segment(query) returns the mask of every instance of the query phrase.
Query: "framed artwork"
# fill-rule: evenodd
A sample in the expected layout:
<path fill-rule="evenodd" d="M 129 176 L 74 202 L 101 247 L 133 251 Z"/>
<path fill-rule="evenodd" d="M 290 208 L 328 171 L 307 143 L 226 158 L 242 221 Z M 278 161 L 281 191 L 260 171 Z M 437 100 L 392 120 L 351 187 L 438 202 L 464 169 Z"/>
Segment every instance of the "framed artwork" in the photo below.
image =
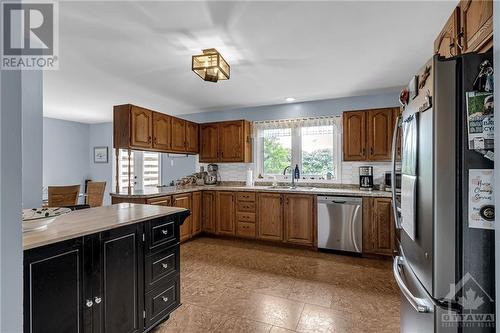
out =
<path fill-rule="evenodd" d="M 106 146 L 102 146 L 104 147 L 94 147 L 94 163 L 108 163 L 108 147 Z"/>
<path fill-rule="evenodd" d="M 412 100 L 418 95 L 418 77 L 419 76 L 415 75 L 410 82 L 408 87 L 409 93 L 409 99 Z"/>

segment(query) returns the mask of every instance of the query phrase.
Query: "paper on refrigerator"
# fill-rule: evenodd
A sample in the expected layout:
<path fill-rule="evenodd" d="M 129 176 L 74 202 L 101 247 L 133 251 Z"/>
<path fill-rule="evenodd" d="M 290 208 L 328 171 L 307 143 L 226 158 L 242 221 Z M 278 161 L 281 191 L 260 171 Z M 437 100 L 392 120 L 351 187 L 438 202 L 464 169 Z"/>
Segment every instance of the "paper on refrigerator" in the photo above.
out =
<path fill-rule="evenodd" d="M 469 222 L 468 223 L 470 228 L 490 229 L 494 229 L 494 221 L 495 217 L 494 208 L 494 186 L 493 169 L 469 169 L 469 179 L 468 218 Z"/>

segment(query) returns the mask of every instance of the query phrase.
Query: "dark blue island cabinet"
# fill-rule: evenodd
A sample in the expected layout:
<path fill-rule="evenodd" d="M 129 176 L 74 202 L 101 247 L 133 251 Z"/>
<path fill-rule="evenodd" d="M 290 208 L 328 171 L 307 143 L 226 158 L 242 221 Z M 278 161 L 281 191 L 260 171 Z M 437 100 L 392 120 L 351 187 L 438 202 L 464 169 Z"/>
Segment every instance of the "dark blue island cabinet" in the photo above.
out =
<path fill-rule="evenodd" d="M 24 251 L 24 332 L 43 333 L 98 332 L 115 333 L 124 333 L 147 332 L 166 319 L 180 304 L 180 282 L 179 227 L 190 213 L 186 210 L 166 216 L 115 228 L 88 235 L 30 249 Z"/>

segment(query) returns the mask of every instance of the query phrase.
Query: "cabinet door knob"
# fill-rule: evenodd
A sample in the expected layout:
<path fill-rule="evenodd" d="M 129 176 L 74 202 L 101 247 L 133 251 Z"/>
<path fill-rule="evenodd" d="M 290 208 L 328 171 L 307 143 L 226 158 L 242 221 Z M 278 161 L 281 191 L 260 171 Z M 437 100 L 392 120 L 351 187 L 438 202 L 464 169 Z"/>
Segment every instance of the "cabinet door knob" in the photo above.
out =
<path fill-rule="evenodd" d="M 101 303 L 101 300 L 103 300 L 99 297 L 95 297 L 94 302 L 97 304 Z"/>
<path fill-rule="evenodd" d="M 165 269 L 168 268 L 168 264 L 166 263 L 162 263 L 162 267 Z"/>
<path fill-rule="evenodd" d="M 161 229 L 162 234 L 167 235 L 168 234 L 168 230 L 167 229 L 163 229 L 162 231 Z"/>
<path fill-rule="evenodd" d="M 93 306 L 93 301 L 89 299 L 86 301 L 86 306 L 89 308 Z"/>
<path fill-rule="evenodd" d="M 162 295 L 162 299 L 164 302 L 168 302 L 169 299 L 167 298 L 169 297 L 163 296 Z"/>

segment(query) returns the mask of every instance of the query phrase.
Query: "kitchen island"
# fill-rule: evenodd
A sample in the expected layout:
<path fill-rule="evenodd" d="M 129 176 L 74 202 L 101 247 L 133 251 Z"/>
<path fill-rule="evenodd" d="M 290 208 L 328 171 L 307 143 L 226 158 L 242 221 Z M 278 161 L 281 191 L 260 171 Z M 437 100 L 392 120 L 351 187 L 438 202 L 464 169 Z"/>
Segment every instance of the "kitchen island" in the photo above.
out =
<path fill-rule="evenodd" d="M 24 332 L 147 332 L 164 320 L 180 305 L 180 287 L 179 228 L 190 214 L 189 210 L 182 208 L 123 203 L 115 205 L 76 211 L 59 217 L 44 230 L 27 232 L 23 236 L 24 260 Z"/>

